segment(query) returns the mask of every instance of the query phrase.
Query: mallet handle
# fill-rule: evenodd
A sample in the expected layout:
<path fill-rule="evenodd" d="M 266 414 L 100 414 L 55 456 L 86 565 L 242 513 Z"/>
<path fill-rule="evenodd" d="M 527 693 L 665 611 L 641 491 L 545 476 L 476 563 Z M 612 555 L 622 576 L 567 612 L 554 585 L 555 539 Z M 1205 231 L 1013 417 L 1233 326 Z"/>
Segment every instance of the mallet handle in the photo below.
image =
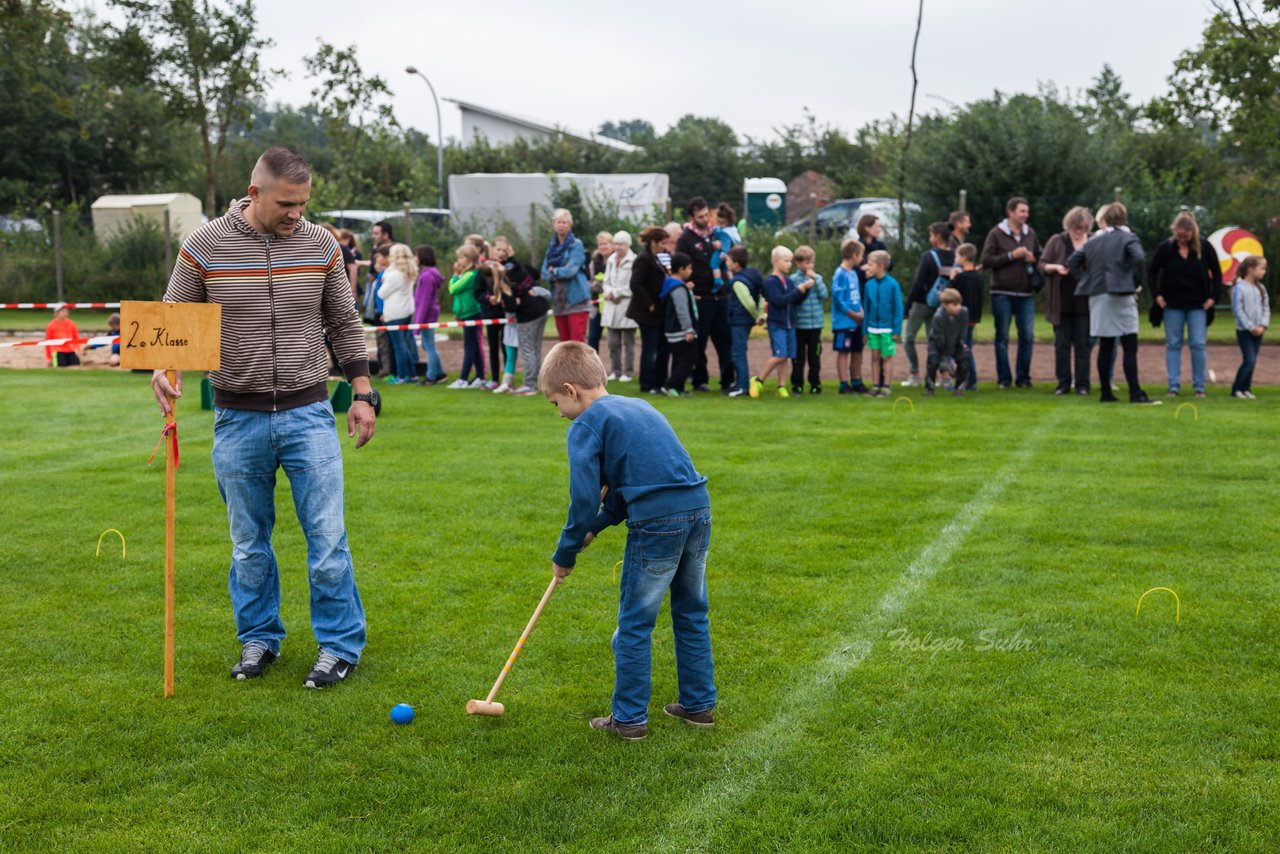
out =
<path fill-rule="evenodd" d="M 542 597 L 539 603 L 487 697 L 485 703 L 491 703 L 505 680 L 541 614 L 559 583 L 559 579 L 553 576 L 551 582 Z"/>
<path fill-rule="evenodd" d="M 174 457 L 174 440 L 164 436 L 166 471 L 164 602 L 164 697 L 174 697 L 175 626 L 174 622 L 175 602 L 175 523 L 176 461 Z M 176 418 L 176 399 L 168 397 L 169 411 L 165 416 L 166 425 L 174 425 Z M 171 387 L 176 384 L 176 372 L 168 370 L 165 376 Z"/>

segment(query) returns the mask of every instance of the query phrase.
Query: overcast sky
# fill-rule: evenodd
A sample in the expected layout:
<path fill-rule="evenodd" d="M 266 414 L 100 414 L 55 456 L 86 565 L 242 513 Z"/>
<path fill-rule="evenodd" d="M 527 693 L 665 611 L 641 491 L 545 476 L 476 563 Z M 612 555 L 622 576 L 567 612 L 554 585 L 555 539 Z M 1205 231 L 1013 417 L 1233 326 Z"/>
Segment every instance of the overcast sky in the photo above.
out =
<path fill-rule="evenodd" d="M 441 99 L 452 97 L 582 131 L 595 130 L 604 121 L 643 117 L 661 132 L 686 113 L 716 117 L 754 138 L 770 136 L 774 127 L 799 121 L 806 106 L 822 121 L 851 132 L 869 121 L 906 113 L 910 94 L 910 54 L 917 5 L 909 0 L 810 2 L 803 0 L 739 0 L 733 3 L 620 3 L 567 0 L 551 3 L 505 0 L 479 2 L 310 0 L 256 4 L 260 31 L 275 42 L 265 63 L 290 72 L 271 86 L 270 99 L 301 106 L 315 83 L 307 78 L 301 61 L 322 38 L 342 48 L 354 44 L 365 73 L 382 75 L 395 95 L 398 120 L 435 138 L 436 118 L 427 85 L 403 71 L 413 64 L 429 77 Z M 926 0 L 917 64 L 919 79 L 918 111 L 941 110 L 1000 91 L 1032 92 L 1041 81 L 1074 91 L 1084 89 L 1105 63 L 1111 63 L 1137 101 L 1163 92 L 1176 55 L 1196 44 L 1210 12 L 1207 0 Z M 461 136 L 458 107 L 441 100 L 445 137 Z M 654 10 L 668 10 L 666 19 L 654 18 Z M 106 0 L 88 3 L 101 12 Z"/>

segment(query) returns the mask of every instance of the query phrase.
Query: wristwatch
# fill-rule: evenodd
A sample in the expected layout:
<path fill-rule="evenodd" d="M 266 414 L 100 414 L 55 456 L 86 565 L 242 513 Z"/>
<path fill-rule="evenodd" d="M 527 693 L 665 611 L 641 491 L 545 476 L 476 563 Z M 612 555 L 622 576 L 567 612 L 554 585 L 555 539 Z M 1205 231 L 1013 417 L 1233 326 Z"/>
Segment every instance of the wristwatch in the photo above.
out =
<path fill-rule="evenodd" d="M 374 410 L 376 415 L 380 411 L 381 399 L 379 392 L 375 389 L 366 394 L 357 394 L 353 395 L 353 400 L 365 402 L 369 404 Z"/>

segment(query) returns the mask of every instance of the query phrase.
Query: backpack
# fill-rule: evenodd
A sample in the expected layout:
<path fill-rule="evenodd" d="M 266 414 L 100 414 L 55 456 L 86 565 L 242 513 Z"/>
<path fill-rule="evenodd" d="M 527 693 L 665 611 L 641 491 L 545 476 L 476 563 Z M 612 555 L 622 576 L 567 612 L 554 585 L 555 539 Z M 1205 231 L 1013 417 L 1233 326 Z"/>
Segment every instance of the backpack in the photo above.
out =
<path fill-rule="evenodd" d="M 928 307 L 937 309 L 940 305 L 941 295 L 943 290 L 950 286 L 950 280 L 941 275 L 942 266 L 936 251 L 931 249 L 929 253 L 932 257 L 939 271 L 938 275 L 926 296 L 926 302 Z"/>

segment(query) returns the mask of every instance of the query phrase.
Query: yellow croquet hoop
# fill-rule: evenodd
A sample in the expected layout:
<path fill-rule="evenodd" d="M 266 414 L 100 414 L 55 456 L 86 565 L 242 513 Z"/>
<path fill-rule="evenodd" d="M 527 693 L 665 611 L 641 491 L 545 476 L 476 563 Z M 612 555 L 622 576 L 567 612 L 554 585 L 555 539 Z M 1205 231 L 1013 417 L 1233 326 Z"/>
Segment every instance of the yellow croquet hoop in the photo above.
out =
<path fill-rule="evenodd" d="M 612 570 L 612 574 L 613 582 L 617 584 L 618 578 L 618 570 L 622 565 L 624 561 L 619 559 L 613 566 Z"/>
<path fill-rule="evenodd" d="M 1139 615 L 1143 600 L 1152 592 L 1161 591 L 1169 592 L 1175 598 L 1175 623 L 1180 623 L 1180 599 L 1175 591 L 1167 587 L 1154 587 L 1143 593 L 1138 602 L 1135 611 L 1135 617 Z"/>
<path fill-rule="evenodd" d="M 122 561 L 126 556 L 126 545 L 124 535 L 117 529 L 111 528 L 102 532 L 97 542 L 97 546 L 95 550 L 95 558 L 100 557 L 100 553 L 102 542 L 106 535 L 110 533 L 116 533 L 120 538 L 122 549 Z"/>
<path fill-rule="evenodd" d="M 1197 422 L 1199 417 L 1198 413 L 1198 409 L 1195 404 L 1188 402 L 1183 402 L 1175 409 L 1175 420 L 1179 420 L 1180 415 L 1184 408 L 1190 407 L 1193 414 L 1193 420 Z"/>
<path fill-rule="evenodd" d="M 911 413 L 915 415 L 915 407 L 914 402 L 910 397 L 904 396 L 899 396 L 893 401 L 892 410 L 895 414 L 899 404 L 905 401 L 909 405 Z"/>

